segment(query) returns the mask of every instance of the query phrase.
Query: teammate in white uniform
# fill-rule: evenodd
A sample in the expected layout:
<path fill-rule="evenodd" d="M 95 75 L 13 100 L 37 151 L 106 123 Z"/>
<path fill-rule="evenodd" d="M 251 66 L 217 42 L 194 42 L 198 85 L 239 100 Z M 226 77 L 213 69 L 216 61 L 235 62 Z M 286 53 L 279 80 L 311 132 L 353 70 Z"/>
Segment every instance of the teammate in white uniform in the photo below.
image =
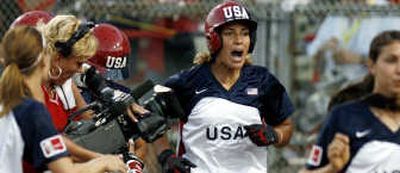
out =
<path fill-rule="evenodd" d="M 400 120 L 400 107 L 398 103 L 400 92 L 400 31 L 386 31 L 375 37 L 370 45 L 369 62 L 370 73 L 374 78 L 374 85 L 372 94 L 357 100 L 344 103 L 333 108 L 328 119 L 323 128 L 320 134 L 317 144 L 313 146 L 306 168 L 303 172 L 321 172 L 325 173 L 336 172 L 361 173 L 389 173 L 400 172 L 400 140 L 399 136 Z"/>
<path fill-rule="evenodd" d="M 163 172 L 188 172 L 190 166 L 190 173 L 236 173 L 240 172 L 267 173 L 267 151 L 266 146 L 273 144 L 277 146 L 283 146 L 288 143 L 292 132 L 292 123 L 289 117 L 294 110 L 293 106 L 283 86 L 266 68 L 250 64 L 250 54 L 253 50 L 255 44 L 257 23 L 252 19 L 246 8 L 237 2 L 229 1 L 218 5 L 211 10 L 205 22 L 205 30 L 209 49 L 211 54 L 199 54 L 194 61 L 196 65 L 189 69 L 172 76 L 167 80 L 166 85 L 174 90 L 187 116 L 181 120 L 181 137 L 179 151 L 179 156 L 175 156 L 173 151 L 160 147 L 164 149 L 159 156 L 159 160 L 163 167 Z"/>
<path fill-rule="evenodd" d="M 73 164 L 68 152 L 63 137 L 56 130 L 52 124 L 49 113 L 43 104 L 43 93 L 40 88 L 41 83 L 48 78 L 50 62 L 50 53 L 44 50 L 45 43 L 39 31 L 29 26 L 17 26 L 9 30 L 5 35 L 1 44 L 2 56 L 5 68 L 0 79 L 0 137 L 2 140 L 0 142 L 0 172 L 9 173 L 22 173 L 22 159 L 32 164 L 37 171 L 42 171 L 48 168 L 53 172 L 94 172 L 117 171 L 126 171 L 126 165 L 116 156 L 103 156 L 97 159 L 87 163 L 77 164 Z"/>

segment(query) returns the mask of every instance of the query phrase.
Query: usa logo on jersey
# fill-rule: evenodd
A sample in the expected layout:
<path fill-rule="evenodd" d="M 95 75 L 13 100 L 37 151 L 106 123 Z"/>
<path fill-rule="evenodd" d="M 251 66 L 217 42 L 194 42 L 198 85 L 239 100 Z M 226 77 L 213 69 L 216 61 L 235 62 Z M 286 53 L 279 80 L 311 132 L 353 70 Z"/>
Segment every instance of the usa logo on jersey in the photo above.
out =
<path fill-rule="evenodd" d="M 66 151 L 66 147 L 61 135 L 57 135 L 45 139 L 40 142 L 40 146 L 43 153 L 46 158 L 49 158 L 58 154 L 62 153 Z"/>

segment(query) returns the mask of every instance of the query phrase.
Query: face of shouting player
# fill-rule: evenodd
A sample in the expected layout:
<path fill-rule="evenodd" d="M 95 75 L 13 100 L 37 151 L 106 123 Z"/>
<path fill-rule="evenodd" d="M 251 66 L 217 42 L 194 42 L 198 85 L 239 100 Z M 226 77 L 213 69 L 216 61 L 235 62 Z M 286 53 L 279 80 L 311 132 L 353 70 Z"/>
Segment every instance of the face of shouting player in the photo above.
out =
<path fill-rule="evenodd" d="M 375 79 L 374 92 L 379 93 L 391 97 L 395 96 L 400 97 L 400 41 L 395 41 L 383 47 L 375 63 L 370 63 L 370 71 L 374 76 Z"/>
<path fill-rule="evenodd" d="M 220 34 L 222 39 L 222 48 L 219 53 L 216 59 L 216 63 L 224 66 L 229 69 L 233 70 L 237 70 L 242 68 L 245 62 L 248 52 L 250 44 L 250 32 L 249 28 L 245 25 L 237 22 L 232 22 L 234 23 L 229 23 L 223 26 Z"/>

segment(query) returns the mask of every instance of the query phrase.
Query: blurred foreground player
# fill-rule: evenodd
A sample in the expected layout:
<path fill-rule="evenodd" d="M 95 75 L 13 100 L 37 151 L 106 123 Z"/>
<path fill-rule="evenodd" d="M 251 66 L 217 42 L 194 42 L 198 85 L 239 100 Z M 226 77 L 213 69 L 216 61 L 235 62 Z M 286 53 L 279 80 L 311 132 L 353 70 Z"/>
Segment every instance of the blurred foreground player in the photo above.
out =
<path fill-rule="evenodd" d="M 305 169 L 300 172 L 307 173 L 319 172 L 323 173 L 346 172 L 400 172 L 400 144 L 399 132 L 400 124 L 400 108 L 399 104 L 400 92 L 400 31 L 385 31 L 374 38 L 370 46 L 369 57 L 368 62 L 370 73 L 373 77 L 373 89 L 371 94 L 359 99 L 334 106 L 319 136 L 318 142 L 313 147 Z"/>
<path fill-rule="evenodd" d="M 48 74 L 50 63 L 50 53 L 45 50 L 45 42 L 39 31 L 29 26 L 17 26 L 10 29 L 5 35 L 2 41 L 1 47 L 3 60 L 5 67 L 4 71 L 0 79 L 0 126 L 1 132 L 0 151 L 0 172 L 22 173 L 22 159 L 32 164 L 38 172 L 48 169 L 55 173 L 60 172 L 95 172 L 102 173 L 106 171 L 126 171 L 126 168 L 122 160 L 115 156 L 104 156 L 86 163 L 78 164 L 74 164 L 68 154 L 66 146 L 62 137 L 56 130 L 51 122 L 49 113 L 43 104 L 44 100 L 40 86 L 44 81 L 48 79 Z"/>

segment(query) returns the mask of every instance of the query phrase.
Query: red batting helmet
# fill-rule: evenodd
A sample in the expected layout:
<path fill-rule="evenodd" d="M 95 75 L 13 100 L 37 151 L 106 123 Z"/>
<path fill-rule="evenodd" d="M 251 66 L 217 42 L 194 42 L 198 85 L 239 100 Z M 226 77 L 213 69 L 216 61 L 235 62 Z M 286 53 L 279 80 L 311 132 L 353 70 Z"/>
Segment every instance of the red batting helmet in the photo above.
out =
<path fill-rule="evenodd" d="M 129 76 L 128 61 L 131 51 L 130 43 L 128 37 L 121 31 L 116 27 L 110 24 L 103 23 L 98 25 L 93 29 L 94 34 L 98 40 L 99 46 L 96 53 L 93 57 L 88 60 L 90 64 L 95 66 L 107 79 L 114 80 L 120 80 L 125 79 Z"/>
<path fill-rule="evenodd" d="M 211 10 L 207 16 L 205 24 L 205 32 L 208 43 L 208 48 L 212 54 L 216 54 L 220 50 L 222 46 L 222 42 L 219 33 L 219 29 L 221 29 L 221 26 L 228 23 L 240 21 L 245 23 L 249 27 L 250 33 L 250 42 L 249 53 L 251 53 L 254 48 L 256 37 L 257 22 L 252 19 L 248 10 L 241 4 L 237 2 L 233 1 L 227 1 L 216 6 Z"/>
<path fill-rule="evenodd" d="M 10 28 L 16 26 L 23 25 L 36 26 L 39 21 L 41 21 L 45 23 L 49 22 L 53 17 L 51 14 L 45 11 L 30 11 L 21 15 L 16 19 L 13 22 L 10 26 Z"/>

